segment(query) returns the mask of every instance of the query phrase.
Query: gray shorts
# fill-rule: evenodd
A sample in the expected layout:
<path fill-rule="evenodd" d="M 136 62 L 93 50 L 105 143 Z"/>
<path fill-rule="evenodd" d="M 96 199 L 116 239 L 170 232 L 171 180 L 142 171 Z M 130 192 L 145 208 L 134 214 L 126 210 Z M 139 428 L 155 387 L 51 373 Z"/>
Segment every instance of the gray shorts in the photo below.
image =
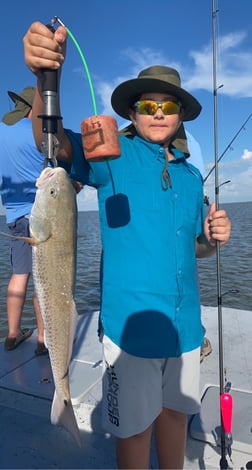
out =
<path fill-rule="evenodd" d="M 108 338 L 104 335 L 103 340 L 104 367 L 103 374 L 103 404 L 102 413 L 104 429 L 117 437 L 126 438 L 141 433 L 151 425 L 159 415 L 164 407 L 190 415 L 198 413 L 200 408 L 199 384 L 200 368 L 200 348 L 183 354 L 179 358 L 157 359 L 142 358 L 130 355 L 123 351 Z"/>
<path fill-rule="evenodd" d="M 12 268 L 13 274 L 27 274 L 32 272 L 32 247 L 26 241 L 10 238 L 10 257 Z M 19 217 L 15 222 L 8 224 L 10 235 L 16 236 L 30 237 L 29 226 L 29 219 L 26 217 Z"/>

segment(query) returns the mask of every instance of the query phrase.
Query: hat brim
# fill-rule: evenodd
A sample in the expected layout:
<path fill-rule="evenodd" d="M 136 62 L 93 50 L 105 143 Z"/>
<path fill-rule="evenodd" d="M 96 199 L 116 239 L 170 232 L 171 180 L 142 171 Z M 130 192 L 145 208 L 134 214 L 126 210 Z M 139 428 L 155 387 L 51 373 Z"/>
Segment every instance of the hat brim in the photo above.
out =
<path fill-rule="evenodd" d="M 16 108 L 12 111 L 5 114 L 2 118 L 2 122 L 3 122 L 8 125 L 12 125 L 16 123 L 27 116 L 29 113 L 31 109 L 31 106 L 27 104 L 19 103 Z"/>
<path fill-rule="evenodd" d="M 20 102 L 29 106 L 32 107 L 33 102 L 31 100 L 31 102 L 25 99 L 20 95 L 14 92 L 10 91 L 8 91 L 8 94 L 9 96 L 15 104 L 18 102 Z"/>
<path fill-rule="evenodd" d="M 117 114 L 126 119 L 130 119 L 129 114 L 129 108 L 132 103 L 133 105 L 134 98 L 137 98 L 140 94 L 154 92 L 171 94 L 180 100 L 184 109 L 183 121 L 188 121 L 193 120 L 200 114 L 202 107 L 198 100 L 189 93 L 183 89 L 160 79 L 152 78 L 143 78 L 139 77 L 122 83 L 113 91 L 111 98 L 111 103 L 114 110 Z"/>

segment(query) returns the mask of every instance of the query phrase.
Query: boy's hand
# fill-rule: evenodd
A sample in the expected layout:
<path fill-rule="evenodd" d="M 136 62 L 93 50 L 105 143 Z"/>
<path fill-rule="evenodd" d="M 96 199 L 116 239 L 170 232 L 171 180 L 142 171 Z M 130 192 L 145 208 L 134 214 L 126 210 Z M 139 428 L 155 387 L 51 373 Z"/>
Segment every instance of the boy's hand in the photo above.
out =
<path fill-rule="evenodd" d="M 204 229 L 205 235 L 208 241 L 211 246 L 215 246 L 217 239 L 222 247 L 225 243 L 229 240 L 231 232 L 231 223 L 227 215 L 225 210 L 220 210 L 216 211 L 216 206 L 214 202 L 211 206 L 204 223 Z"/>
<path fill-rule="evenodd" d="M 60 68 L 64 61 L 65 57 L 65 44 L 67 36 L 67 32 L 65 28 L 61 26 L 53 32 L 43 24 L 39 22 L 34 22 L 28 30 L 23 39 L 24 49 L 24 55 L 26 64 L 33 73 L 38 76 L 41 74 L 41 69 L 45 68 L 56 69 Z"/>

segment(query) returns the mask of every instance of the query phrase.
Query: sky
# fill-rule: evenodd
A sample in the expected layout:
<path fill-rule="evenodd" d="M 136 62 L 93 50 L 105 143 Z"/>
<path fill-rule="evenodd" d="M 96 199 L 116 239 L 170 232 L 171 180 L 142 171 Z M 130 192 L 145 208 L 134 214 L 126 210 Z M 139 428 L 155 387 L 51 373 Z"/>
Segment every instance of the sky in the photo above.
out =
<path fill-rule="evenodd" d="M 213 166 L 217 158 L 222 157 L 218 165 L 218 179 L 213 171 L 205 183 L 205 193 L 214 201 L 216 183 L 219 183 L 219 203 L 252 201 L 252 37 L 251 32 L 252 0 L 241 0 L 235 3 L 228 0 L 216 0 L 217 16 L 213 23 L 212 0 L 111 0 L 73 1 L 46 0 L 42 2 L 10 0 L 1 4 L 1 18 L 0 41 L 2 68 L 0 79 L 0 116 L 14 108 L 6 90 L 20 92 L 26 86 L 36 84 L 36 78 L 25 65 L 22 38 L 33 21 L 40 21 L 46 24 L 56 15 L 68 28 L 80 46 L 86 67 L 73 41 L 68 39 L 67 56 L 62 73 L 61 92 L 61 112 L 65 127 L 79 132 L 82 119 L 95 114 L 94 99 L 98 114 L 112 115 L 116 117 L 119 129 L 127 123 L 114 114 L 110 104 L 111 93 L 116 86 L 123 81 L 136 77 L 141 70 L 152 65 L 166 65 L 176 68 L 181 76 L 182 86 L 199 100 L 203 108 L 199 118 L 186 124 L 186 128 L 200 144 L 203 157 L 206 176 Z M 78 196 L 78 210 L 97 209 L 96 191 L 86 187 Z M 216 113 L 214 119 L 213 64 L 213 37 L 216 37 Z M 94 94 L 93 100 L 86 69 L 89 73 Z M 215 23 L 216 35 L 212 34 Z"/>

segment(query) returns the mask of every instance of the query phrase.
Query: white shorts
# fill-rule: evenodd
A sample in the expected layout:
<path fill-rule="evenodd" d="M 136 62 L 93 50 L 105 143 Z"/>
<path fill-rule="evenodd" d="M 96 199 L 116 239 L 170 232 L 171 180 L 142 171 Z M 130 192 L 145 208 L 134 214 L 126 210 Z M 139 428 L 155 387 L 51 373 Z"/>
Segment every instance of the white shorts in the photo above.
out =
<path fill-rule="evenodd" d="M 183 354 L 179 358 L 155 359 L 143 358 L 131 355 L 123 351 L 108 338 L 103 336 L 103 353 L 104 357 L 103 366 L 103 402 L 102 409 L 103 425 L 105 430 L 117 437 L 126 438 L 141 433 L 151 425 L 159 415 L 164 407 L 187 414 L 195 414 L 199 412 L 200 406 L 199 386 L 200 366 L 200 348 Z"/>

